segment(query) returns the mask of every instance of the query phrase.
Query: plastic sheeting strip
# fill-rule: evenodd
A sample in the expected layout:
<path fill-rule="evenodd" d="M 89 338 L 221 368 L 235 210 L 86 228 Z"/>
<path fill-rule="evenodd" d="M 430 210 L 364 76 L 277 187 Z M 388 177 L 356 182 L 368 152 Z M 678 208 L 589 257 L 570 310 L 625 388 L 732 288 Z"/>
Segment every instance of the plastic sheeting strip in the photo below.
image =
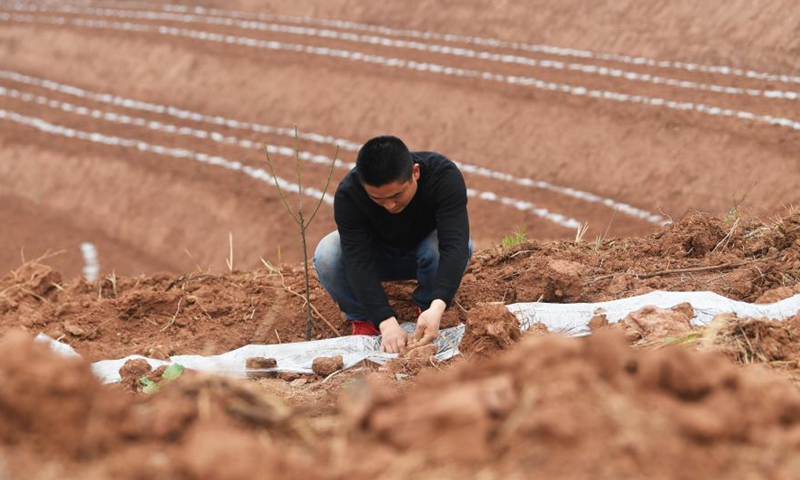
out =
<path fill-rule="evenodd" d="M 712 292 L 674 292 L 656 291 L 644 295 L 617 300 L 595 303 L 552 304 L 548 303 L 519 303 L 506 306 L 520 321 L 523 330 L 528 329 L 533 322 L 542 322 L 552 332 L 559 332 L 574 336 L 586 335 L 590 333 L 588 323 L 599 309 L 605 314 L 610 323 L 616 323 L 632 312 L 646 306 L 654 306 L 666 309 L 685 302 L 692 304 L 695 314 L 691 323 L 698 326 L 707 326 L 718 313 L 734 313 L 741 317 L 764 317 L 778 320 L 793 316 L 800 310 L 800 294 L 775 303 L 765 304 L 753 304 L 729 299 Z"/>
<path fill-rule="evenodd" d="M 629 314 L 645 306 L 668 308 L 688 301 L 693 307 L 695 315 L 691 323 L 700 326 L 709 324 L 715 315 L 722 313 L 735 313 L 741 317 L 764 317 L 778 320 L 793 316 L 800 310 L 800 294 L 772 304 L 753 304 L 732 300 L 711 292 L 669 292 L 657 291 L 640 296 L 606 302 L 562 304 L 540 303 L 519 303 L 506 306 L 520 321 L 522 330 L 526 330 L 535 322 L 541 322 L 551 331 L 574 336 L 589 335 L 588 322 L 600 308 L 612 324 L 619 321 Z M 136 355 L 114 360 L 102 360 L 92 364 L 92 371 L 105 383 L 115 383 L 121 381 L 119 370 L 128 360 L 144 358 L 153 368 L 175 362 L 193 370 L 235 376 L 247 376 L 246 359 L 253 357 L 275 358 L 278 365 L 274 370 L 308 374 L 313 373 L 311 368 L 314 358 L 342 355 L 345 370 L 365 360 L 381 364 L 397 357 L 397 355 L 379 352 L 379 337 L 359 336 L 347 336 L 331 339 L 273 345 L 249 345 L 215 356 L 185 355 L 171 356 L 169 362 Z M 464 333 L 464 325 L 442 330 L 436 342 L 438 348 L 437 359 L 443 361 L 459 354 L 458 345 Z M 73 348 L 40 333 L 35 339 L 48 343 L 55 352 L 66 356 L 77 356 Z M 411 322 L 401 325 L 410 334 L 416 326 Z"/>

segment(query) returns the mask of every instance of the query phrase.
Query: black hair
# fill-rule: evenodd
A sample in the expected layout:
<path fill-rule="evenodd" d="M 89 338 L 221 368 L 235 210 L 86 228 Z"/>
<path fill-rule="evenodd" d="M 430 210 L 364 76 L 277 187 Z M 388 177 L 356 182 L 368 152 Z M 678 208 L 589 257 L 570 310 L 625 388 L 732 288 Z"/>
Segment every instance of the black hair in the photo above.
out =
<path fill-rule="evenodd" d="M 356 172 L 361 183 L 371 186 L 379 187 L 389 183 L 411 181 L 413 172 L 413 161 L 408 148 L 399 138 L 392 136 L 378 136 L 367 141 L 359 151 L 356 163 Z"/>

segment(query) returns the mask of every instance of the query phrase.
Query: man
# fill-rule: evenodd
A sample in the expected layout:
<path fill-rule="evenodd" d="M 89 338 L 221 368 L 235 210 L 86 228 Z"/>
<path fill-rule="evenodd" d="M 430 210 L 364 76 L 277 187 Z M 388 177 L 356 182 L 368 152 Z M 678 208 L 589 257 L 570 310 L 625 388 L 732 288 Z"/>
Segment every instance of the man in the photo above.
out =
<path fill-rule="evenodd" d="M 435 152 L 411 152 L 401 140 L 392 136 L 380 136 L 367 141 L 359 151 L 356 165 L 340 183 L 334 197 L 334 215 L 338 229 L 322 239 L 316 249 L 314 264 L 320 283 L 337 303 L 352 327 L 352 334 L 382 335 L 381 350 L 391 353 L 400 353 L 407 347 L 414 347 L 430 343 L 437 337 L 443 312 L 452 302 L 472 253 L 468 222 L 466 187 L 461 173 L 453 162 Z M 411 340 L 399 325 L 396 313 L 389 304 L 380 281 L 416 279 L 419 283 L 411 298 L 419 311 L 416 329 Z"/>

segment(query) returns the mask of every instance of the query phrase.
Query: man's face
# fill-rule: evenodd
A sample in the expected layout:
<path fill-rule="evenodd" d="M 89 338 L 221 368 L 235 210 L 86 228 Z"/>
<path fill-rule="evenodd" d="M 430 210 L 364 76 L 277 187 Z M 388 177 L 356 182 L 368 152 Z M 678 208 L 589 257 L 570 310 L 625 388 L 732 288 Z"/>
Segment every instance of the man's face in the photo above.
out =
<path fill-rule="evenodd" d="M 378 187 L 365 184 L 363 185 L 366 192 L 372 200 L 393 214 L 398 214 L 402 212 L 415 196 L 417 189 L 417 184 L 420 174 L 419 164 L 415 164 L 413 168 L 411 180 L 406 182 L 392 182 Z"/>

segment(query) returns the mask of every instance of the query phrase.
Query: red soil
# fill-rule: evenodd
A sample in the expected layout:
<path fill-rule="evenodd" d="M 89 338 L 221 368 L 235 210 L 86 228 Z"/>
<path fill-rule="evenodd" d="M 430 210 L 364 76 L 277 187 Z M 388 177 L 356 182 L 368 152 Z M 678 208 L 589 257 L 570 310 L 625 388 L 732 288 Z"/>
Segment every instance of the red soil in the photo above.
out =
<path fill-rule="evenodd" d="M 641 309 L 610 329 L 582 339 L 520 333 L 503 305 L 515 302 L 594 302 L 661 290 L 710 290 L 732 299 L 765 303 L 800 294 L 800 216 L 792 206 L 799 202 L 798 130 L 761 121 L 708 115 L 714 107 L 797 121 L 797 99 L 714 92 L 712 86 L 795 94 L 800 84 L 679 67 L 625 62 L 635 56 L 800 77 L 795 1 L 785 0 L 729 4 L 683 0 L 578 2 L 476 0 L 399 2 L 233 0 L 204 6 L 362 22 L 372 31 L 278 20 L 280 24 L 383 37 L 382 25 L 611 53 L 590 58 L 402 34 L 390 39 L 417 42 L 419 49 L 205 23 L 203 15 L 189 21 L 128 19 L 143 29 L 154 25 L 334 49 L 492 73 L 497 79 L 523 75 L 551 83 L 695 104 L 689 111 L 523 86 L 306 53 L 268 50 L 183 37 L 80 26 L 69 21 L 119 20 L 97 12 L 19 11 L 0 1 L 1 70 L 35 77 L 32 83 L 3 74 L 0 85 L 0 316 L 0 476 L 14 478 L 145 479 L 372 478 L 767 479 L 796 479 L 800 424 L 800 315 L 781 321 L 720 316 L 705 330 L 688 326 L 689 308 Z M 89 370 L 88 361 L 138 354 L 159 358 L 188 353 L 215 354 L 248 344 L 301 341 L 305 328 L 300 240 L 274 186 L 234 171 L 161 153 L 145 144 L 220 156 L 250 168 L 265 168 L 263 149 L 243 146 L 242 141 L 292 147 L 292 138 L 155 112 L 48 88 L 42 80 L 231 120 L 288 128 L 338 138 L 342 166 L 355 158 L 353 146 L 377 134 L 396 133 L 414 149 L 438 150 L 454 160 L 511 176 L 517 183 L 464 171 L 469 188 L 528 203 L 522 211 L 485 195 L 470 197 L 471 234 L 478 248 L 443 327 L 466 323 L 465 356 L 440 365 L 430 347 L 413 350 L 383 367 L 360 366 L 333 376 L 287 375 L 236 381 L 187 372 L 152 395 L 141 394 L 140 377 L 158 380 L 162 371 L 135 360 L 124 365 L 122 384 L 103 388 Z M 9 119 L 12 113 L 88 133 L 145 142 L 131 148 L 49 133 Z M 337 308 L 313 278 L 310 298 L 327 322 L 316 319 L 315 339 L 346 333 Z M 694 89 L 542 65 L 554 61 L 705 85 Z M 430 52 L 432 44 L 524 57 L 538 62 L 536 67 Z M 404 320 L 413 320 L 412 283 L 386 285 L 390 300 Z M 74 347 L 84 358 L 60 358 L 29 339 L 40 331 Z M 100 280 L 82 281 L 81 242 L 92 242 L 99 254 Z M 326 203 L 308 231 L 309 250 L 336 225 Z M 605 204 L 619 202 L 676 220 L 663 228 Z M 324 164 L 302 163 L 304 184 L 321 189 L 328 174 Z M 590 225 L 586 236 L 542 217 L 540 208 Z M 509 249 L 494 246 L 516 226 L 525 226 L 528 240 Z M 300 140 L 300 150 L 331 157 L 335 142 Z M 277 176 L 295 179 L 295 166 L 284 157 L 274 156 Z M 163 1 L 146 8 L 115 5 L 130 14 L 162 10 Z M 550 182 L 546 189 L 519 184 L 521 178 Z M 574 197 L 569 188 L 598 195 L 596 202 Z M 62 25 L 42 23 L 52 14 L 66 17 Z M 332 186 L 346 173 L 337 167 Z"/>
<path fill-rule="evenodd" d="M 464 356 L 468 358 L 476 357 L 483 358 L 494 355 L 498 351 L 510 348 L 521 338 L 520 324 L 517 318 L 500 302 L 494 303 L 484 303 L 475 305 L 467 314 L 465 329 L 465 333 L 459 345 L 459 349 Z"/>
<path fill-rule="evenodd" d="M 279 273 L 265 269 L 221 275 L 201 273 L 113 278 L 94 283 L 78 280 L 64 281 L 59 273 L 46 265 L 29 263 L 0 279 L 0 333 L 22 329 L 33 335 L 42 332 L 71 345 L 91 361 L 137 354 L 163 359 L 176 354 L 217 354 L 251 343 L 274 343 L 303 340 L 306 314 L 299 294 L 303 287 L 302 267 L 284 265 Z M 694 214 L 645 238 L 609 239 L 602 244 L 565 242 L 528 242 L 513 248 L 478 251 L 469 267 L 453 307 L 446 312 L 443 327 L 469 321 L 470 313 L 484 327 L 480 304 L 488 302 L 591 302 L 615 299 L 656 290 L 713 291 L 727 297 L 750 302 L 775 301 L 800 293 L 800 216 L 787 217 L 774 224 L 746 223 L 732 230 L 729 223 L 706 215 Z M 312 277 L 311 301 L 337 332 L 318 319 L 313 333 L 316 339 L 349 332 L 332 300 Z M 413 281 L 387 285 L 390 300 L 405 321 L 414 321 L 413 305 L 410 300 Z M 503 345 L 509 344 L 510 332 L 499 333 Z M 700 244 L 715 245 L 703 250 Z"/>
<path fill-rule="evenodd" d="M 367 478 L 396 473 L 417 478 L 458 478 L 479 471 L 506 478 L 522 478 L 534 471 L 547 478 L 617 478 L 624 476 L 671 479 L 705 477 L 730 479 L 792 478 L 800 433 L 800 394 L 788 381 L 762 369 L 740 369 L 714 353 L 698 353 L 679 347 L 639 352 L 630 349 L 619 334 L 603 333 L 579 340 L 548 335 L 529 337 L 504 355 L 480 362 L 463 362 L 446 371 L 426 374 L 403 392 L 377 381 L 355 381 L 348 386 L 340 409 L 315 419 L 244 382 L 187 374 L 150 397 L 137 397 L 100 386 L 82 359 L 64 360 L 19 333 L 7 335 L 0 344 L 1 389 L 0 422 L 8 472 L 28 478 L 249 478 L 256 470 L 276 478 Z"/>
<path fill-rule="evenodd" d="M 800 200 L 794 186 L 800 183 L 796 157 L 800 144 L 796 130 L 738 119 L 575 95 L 308 54 L 271 51 L 163 35 L 10 21 L 0 31 L 0 55 L 6 70 L 85 89 L 226 118 L 319 133 L 357 144 L 379 133 L 396 133 L 415 149 L 434 149 L 465 163 L 589 192 L 675 219 L 696 208 L 721 216 L 734 205 L 765 218 Z M 11 207 L 0 212 L 0 221 L 15 227 L 0 238 L 0 274 L 20 266 L 20 249 L 28 261 L 48 251 L 65 251 L 50 262 L 69 279 L 81 274 L 80 242 L 91 241 L 98 249 L 101 274 L 182 273 L 200 268 L 223 272 L 232 233 L 235 267 L 250 270 L 261 267 L 260 259 L 298 261 L 301 257 L 298 235 L 273 186 L 218 167 L 148 152 L 49 134 L 4 119 L 0 141 L 0 200 Z M 779 0 L 721 8 L 714 2 L 609 2 L 587 5 L 535 2 L 524 6 L 486 0 L 470 0 L 442 8 L 430 2 L 390 2 L 368 7 L 344 1 L 305 0 L 293 3 L 227 1 L 223 8 L 334 19 L 466 35 L 486 35 L 514 42 L 540 43 L 619 54 L 799 75 L 791 0 Z M 563 69 L 532 67 L 367 43 L 206 24 L 199 16 L 188 23 L 165 20 L 130 19 L 140 25 L 160 25 L 320 47 L 345 49 L 405 60 L 537 78 L 545 81 L 796 119 L 796 100 L 678 87 Z M 32 101 L 0 95 L 0 108 L 79 130 L 215 155 L 256 168 L 265 168 L 263 151 L 190 135 L 181 135 L 72 113 Z M 648 234 L 654 225 L 603 205 L 560 193 L 466 173 L 469 187 L 519 199 L 589 224 L 588 238 Z M 716 73 L 630 64 L 601 58 L 581 58 L 413 37 L 424 46 L 438 44 L 547 61 L 584 64 L 695 83 L 748 89 L 798 91 L 797 85 Z M 572 239 L 576 233 L 527 211 L 474 197 L 470 201 L 473 235 L 479 249 L 491 247 L 516 226 L 525 226 L 530 239 Z M 217 125 L 90 100 L 5 78 L 2 87 L 82 107 L 291 148 L 292 138 Z M 308 233 L 311 246 L 335 226 L 326 204 Z M 324 166 L 303 162 L 306 185 L 322 187 L 326 173 Z M 301 140 L 300 149 L 332 157 L 334 146 Z M 86 20 L 116 20 L 99 14 L 32 13 L 35 20 L 56 14 Z M 294 179 L 294 167 L 286 158 L 275 156 L 278 175 Z M 355 152 L 345 149 L 341 159 L 351 163 Z M 346 171 L 336 169 L 333 185 Z M 339 33 L 371 33 L 328 28 Z M 0 11 L 17 14 L 5 3 Z M 161 10 L 157 1 L 148 10 Z"/>

